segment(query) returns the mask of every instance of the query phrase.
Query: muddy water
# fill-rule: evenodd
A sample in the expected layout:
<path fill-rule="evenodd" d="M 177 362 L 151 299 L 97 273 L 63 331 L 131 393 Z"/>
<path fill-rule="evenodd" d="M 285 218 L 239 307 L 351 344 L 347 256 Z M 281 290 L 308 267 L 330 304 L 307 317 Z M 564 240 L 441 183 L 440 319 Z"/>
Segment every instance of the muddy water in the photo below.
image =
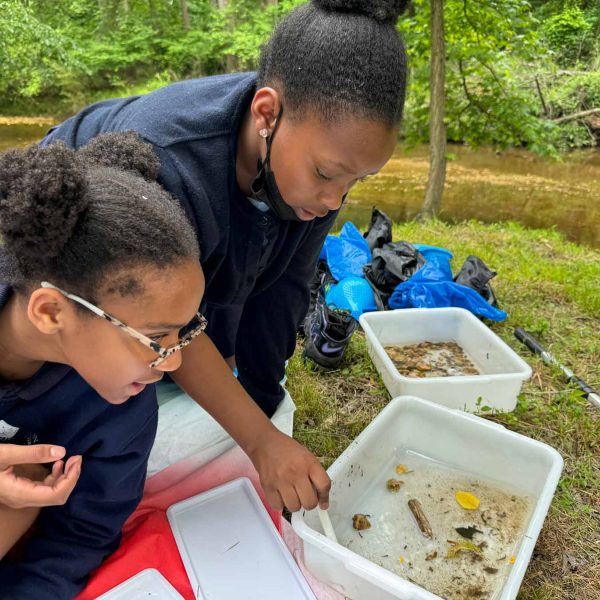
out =
<path fill-rule="evenodd" d="M 535 500 L 503 485 L 474 476 L 403 450 L 376 477 L 372 485 L 352 503 L 349 513 L 367 513 L 372 527 L 359 532 L 353 528 L 349 518 L 344 526 L 336 526 L 336 533 L 341 544 L 385 569 L 411 581 L 446 600 L 497 600 L 512 569 L 532 513 Z M 432 531 L 431 539 L 423 535 L 408 506 L 410 499 L 418 499 Z M 463 509 L 454 498 L 457 491 L 467 491 L 480 500 L 479 506 L 472 510 Z M 456 545 L 470 542 L 457 532 L 456 528 L 472 528 L 470 550 L 456 551 Z M 397 492 L 388 491 L 385 481 L 390 477 L 399 478 L 403 483 Z M 397 476 L 394 466 L 399 461 L 409 471 Z"/>
<path fill-rule="evenodd" d="M 530 227 L 555 228 L 564 233 L 569 239 L 600 248 L 600 151 L 584 151 L 571 154 L 561 162 L 548 161 L 525 151 L 511 151 L 498 154 L 487 148 L 471 149 L 460 146 L 451 146 L 448 151 L 456 157 L 448 165 L 445 194 L 440 218 L 451 223 L 473 218 L 486 222 L 516 220 Z M 372 205 L 377 205 L 395 221 L 400 222 L 413 218 L 421 205 L 424 197 L 428 171 L 427 147 L 419 147 L 407 154 L 399 147 L 392 158 L 380 174 L 355 187 L 352 191 L 338 221 L 338 226 L 351 219 L 361 230 L 369 223 Z M 48 120 L 31 124 L 16 123 L 0 118 L 0 151 L 12 147 L 34 142 L 42 138 L 50 126 Z"/>
<path fill-rule="evenodd" d="M 451 223 L 473 218 L 486 222 L 495 222 L 509 220 L 519 221 L 528 227 L 556 228 L 572 240 L 600 248 L 600 151 L 584 151 L 571 154 L 561 162 L 545 160 L 525 151 L 512 151 L 498 154 L 487 148 L 472 149 L 454 146 L 448 149 L 457 157 L 448 164 L 445 193 L 440 218 Z M 372 205 L 376 205 L 397 222 L 409 220 L 418 212 L 424 198 L 428 172 L 427 148 L 421 147 L 407 154 L 399 148 L 380 174 L 367 180 L 353 189 L 338 221 L 340 226 L 345 220 L 351 220 L 361 229 L 368 224 Z"/>
<path fill-rule="evenodd" d="M 37 141 L 44 137 L 49 128 L 51 127 L 52 123 L 49 119 L 21 119 L 9 120 L 4 118 L 0 118 L 0 152 L 12 147 L 26 145 Z"/>

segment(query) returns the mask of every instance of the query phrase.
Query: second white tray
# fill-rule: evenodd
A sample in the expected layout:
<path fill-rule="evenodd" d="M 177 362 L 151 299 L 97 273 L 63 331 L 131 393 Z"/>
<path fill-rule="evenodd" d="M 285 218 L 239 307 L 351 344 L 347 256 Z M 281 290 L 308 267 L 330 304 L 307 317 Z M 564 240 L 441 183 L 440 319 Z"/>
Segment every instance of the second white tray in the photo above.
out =
<path fill-rule="evenodd" d="M 166 512 L 189 579 L 196 597 L 207 600 L 316 600 L 307 583 L 276 529 L 254 488 L 247 478 L 243 477 L 173 505 Z"/>
<path fill-rule="evenodd" d="M 96 599 L 97 600 L 182 600 L 184 599 L 157 570 L 152 568 L 148 568 L 138 573 Z"/>

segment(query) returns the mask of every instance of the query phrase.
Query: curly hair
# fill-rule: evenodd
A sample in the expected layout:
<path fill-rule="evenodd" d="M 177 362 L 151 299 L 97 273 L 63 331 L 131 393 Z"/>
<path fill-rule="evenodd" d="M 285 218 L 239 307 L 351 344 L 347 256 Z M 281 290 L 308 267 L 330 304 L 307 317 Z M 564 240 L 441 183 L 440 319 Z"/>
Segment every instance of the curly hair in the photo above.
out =
<path fill-rule="evenodd" d="M 188 258 L 199 258 L 198 242 L 193 228 L 179 204 L 156 182 L 160 164 L 150 145 L 143 143 L 135 132 L 101 134 L 76 152 L 60 142 L 43 147 L 35 145 L 24 149 L 11 149 L 0 156 L 0 280 L 19 290 L 24 290 L 46 279 L 93 299 L 111 275 L 129 269 L 148 266 L 165 267 Z M 129 286 L 116 288 L 122 295 L 139 292 L 140 286 L 131 281 Z"/>
<path fill-rule="evenodd" d="M 349 116 L 360 116 L 382 122 L 391 127 L 398 125 L 401 121 L 406 91 L 407 73 L 407 60 L 404 45 L 394 25 L 409 0 L 313 0 L 294 10 L 279 24 L 268 43 L 263 48 L 259 62 L 258 85 L 275 87 L 282 93 L 287 112 L 293 118 L 302 117 L 307 109 L 314 110 L 322 122 L 337 122 Z"/>

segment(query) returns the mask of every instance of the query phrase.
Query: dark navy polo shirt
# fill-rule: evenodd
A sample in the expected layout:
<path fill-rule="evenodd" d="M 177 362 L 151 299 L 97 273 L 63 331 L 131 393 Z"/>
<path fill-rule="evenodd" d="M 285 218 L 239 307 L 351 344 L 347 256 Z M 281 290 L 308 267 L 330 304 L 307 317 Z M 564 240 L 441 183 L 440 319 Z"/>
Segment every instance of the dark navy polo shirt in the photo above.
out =
<path fill-rule="evenodd" d="M 46 362 L 29 380 L 8 382 L 0 379 L 0 443 L 25 444 L 54 444 L 66 447 L 68 456 L 81 454 L 83 458 L 80 479 L 65 505 L 41 509 L 32 538 L 26 543 L 22 557 L 16 561 L 0 560 L 0 600 L 72 599 L 84 586 L 89 575 L 119 544 L 121 527 L 142 498 L 148 457 L 156 432 L 158 410 L 154 386 L 149 386 L 138 395 L 119 405 L 108 404 L 70 366 Z M 0 313 L 12 293 L 8 286 L 0 283 Z"/>
<path fill-rule="evenodd" d="M 50 131 L 43 144 L 63 139 L 71 147 L 79 147 L 100 133 L 134 130 L 153 146 L 161 161 L 160 182 L 180 201 L 196 230 L 201 248 L 201 262 L 206 280 L 206 290 L 202 308 L 209 321 L 207 332 L 224 357 L 235 355 L 240 381 L 247 391 L 270 417 L 284 395 L 279 383 L 284 374 L 284 362 L 295 350 L 295 333 L 308 308 L 309 286 L 323 242 L 338 211 L 309 222 L 292 222 L 279 220 L 271 211 L 263 212 L 249 201 L 240 191 L 236 180 L 237 135 L 256 88 L 256 77 L 254 72 L 216 76 L 178 82 L 146 95 L 104 101 L 90 106 Z"/>

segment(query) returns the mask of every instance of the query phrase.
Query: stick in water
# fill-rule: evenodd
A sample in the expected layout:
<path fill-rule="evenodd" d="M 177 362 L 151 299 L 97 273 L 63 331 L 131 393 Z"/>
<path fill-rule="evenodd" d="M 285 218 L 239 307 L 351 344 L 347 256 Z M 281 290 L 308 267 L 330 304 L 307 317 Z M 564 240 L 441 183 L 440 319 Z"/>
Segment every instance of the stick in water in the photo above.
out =
<path fill-rule="evenodd" d="M 416 499 L 412 499 L 408 501 L 408 505 L 417 522 L 422 535 L 432 540 L 433 534 L 430 524 L 423 511 L 421 503 Z"/>

